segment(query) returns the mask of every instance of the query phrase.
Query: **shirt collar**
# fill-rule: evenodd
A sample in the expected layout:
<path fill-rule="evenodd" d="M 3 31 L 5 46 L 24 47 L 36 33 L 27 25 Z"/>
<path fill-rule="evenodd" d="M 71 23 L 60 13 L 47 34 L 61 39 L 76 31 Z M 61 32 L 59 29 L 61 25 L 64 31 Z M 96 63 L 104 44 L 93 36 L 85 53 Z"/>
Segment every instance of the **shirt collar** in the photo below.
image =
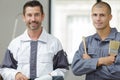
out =
<path fill-rule="evenodd" d="M 44 28 L 42 28 L 42 32 L 38 39 L 39 43 L 40 42 L 46 43 L 47 41 L 47 33 Z M 27 31 L 29 30 L 25 30 L 25 31 L 22 36 L 21 40 L 25 42 L 28 41 L 26 42 L 31 41 L 31 39 L 28 34 Z"/>
<path fill-rule="evenodd" d="M 118 32 L 116 28 L 111 28 L 111 31 L 109 35 L 105 40 L 105 41 L 109 41 L 115 39 L 115 36 L 117 32 Z M 93 37 L 98 40 L 101 40 L 98 34 L 96 32 L 96 35 L 95 33 Z"/>

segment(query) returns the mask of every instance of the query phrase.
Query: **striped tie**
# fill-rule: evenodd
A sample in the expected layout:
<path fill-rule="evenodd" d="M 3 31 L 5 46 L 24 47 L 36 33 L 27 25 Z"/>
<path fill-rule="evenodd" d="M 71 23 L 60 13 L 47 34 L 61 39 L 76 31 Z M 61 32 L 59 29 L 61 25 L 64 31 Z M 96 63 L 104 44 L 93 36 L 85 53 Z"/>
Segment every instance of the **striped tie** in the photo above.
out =
<path fill-rule="evenodd" d="M 37 53 L 37 49 L 38 41 L 31 41 L 31 45 L 30 43 L 31 47 L 31 51 L 30 54 L 31 52 L 30 57 L 30 79 L 35 79 L 36 78 L 36 74 L 37 70 L 36 72 L 36 67 Z"/>

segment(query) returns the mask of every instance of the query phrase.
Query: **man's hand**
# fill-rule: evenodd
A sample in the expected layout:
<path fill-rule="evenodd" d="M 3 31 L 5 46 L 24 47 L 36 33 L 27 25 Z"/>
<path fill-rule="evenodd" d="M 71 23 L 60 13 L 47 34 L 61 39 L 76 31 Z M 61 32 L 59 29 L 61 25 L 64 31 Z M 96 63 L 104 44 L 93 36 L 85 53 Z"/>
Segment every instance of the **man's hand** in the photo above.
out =
<path fill-rule="evenodd" d="M 113 53 L 108 54 L 111 56 L 117 56 L 117 54 Z"/>
<path fill-rule="evenodd" d="M 82 57 L 84 59 L 90 59 L 91 57 L 86 53 L 84 53 Z"/>
<path fill-rule="evenodd" d="M 22 73 L 18 72 L 15 77 L 15 80 L 28 80 L 28 78 L 24 75 Z"/>
<path fill-rule="evenodd" d="M 114 63 L 115 61 L 115 56 L 113 55 L 109 55 L 111 56 L 103 57 L 99 58 L 97 66 L 105 65 L 108 66 Z"/>

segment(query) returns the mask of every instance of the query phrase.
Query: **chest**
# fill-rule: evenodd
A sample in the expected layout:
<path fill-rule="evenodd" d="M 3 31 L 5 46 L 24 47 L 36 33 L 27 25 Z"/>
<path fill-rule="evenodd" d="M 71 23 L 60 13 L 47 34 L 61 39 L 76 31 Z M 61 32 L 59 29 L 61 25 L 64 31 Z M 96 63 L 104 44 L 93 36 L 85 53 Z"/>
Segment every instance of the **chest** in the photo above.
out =
<path fill-rule="evenodd" d="M 36 51 L 37 50 L 35 54 L 37 55 L 37 60 L 41 62 L 42 60 L 42 62 L 45 61 L 52 61 L 53 57 L 54 57 L 54 53 L 55 53 L 53 50 L 51 45 L 46 44 L 38 43 L 37 47 Z M 19 48 L 16 54 L 17 54 L 17 61 L 20 62 L 24 61 L 25 63 L 25 60 L 28 64 L 30 61 L 30 56 L 32 56 L 31 53 L 31 47 L 30 43 L 22 43 Z"/>

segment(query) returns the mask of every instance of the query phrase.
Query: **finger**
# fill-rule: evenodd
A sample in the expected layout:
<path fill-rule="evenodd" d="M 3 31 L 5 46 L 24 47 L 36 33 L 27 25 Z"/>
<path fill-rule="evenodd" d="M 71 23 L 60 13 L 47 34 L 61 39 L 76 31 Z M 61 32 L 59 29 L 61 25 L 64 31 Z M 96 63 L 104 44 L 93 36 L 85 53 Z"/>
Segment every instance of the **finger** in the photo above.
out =
<path fill-rule="evenodd" d="M 28 80 L 29 79 L 25 76 L 23 76 L 23 78 L 24 80 Z"/>
<path fill-rule="evenodd" d="M 14 79 L 16 80 L 20 80 L 20 78 L 16 78 L 18 79 Z"/>

